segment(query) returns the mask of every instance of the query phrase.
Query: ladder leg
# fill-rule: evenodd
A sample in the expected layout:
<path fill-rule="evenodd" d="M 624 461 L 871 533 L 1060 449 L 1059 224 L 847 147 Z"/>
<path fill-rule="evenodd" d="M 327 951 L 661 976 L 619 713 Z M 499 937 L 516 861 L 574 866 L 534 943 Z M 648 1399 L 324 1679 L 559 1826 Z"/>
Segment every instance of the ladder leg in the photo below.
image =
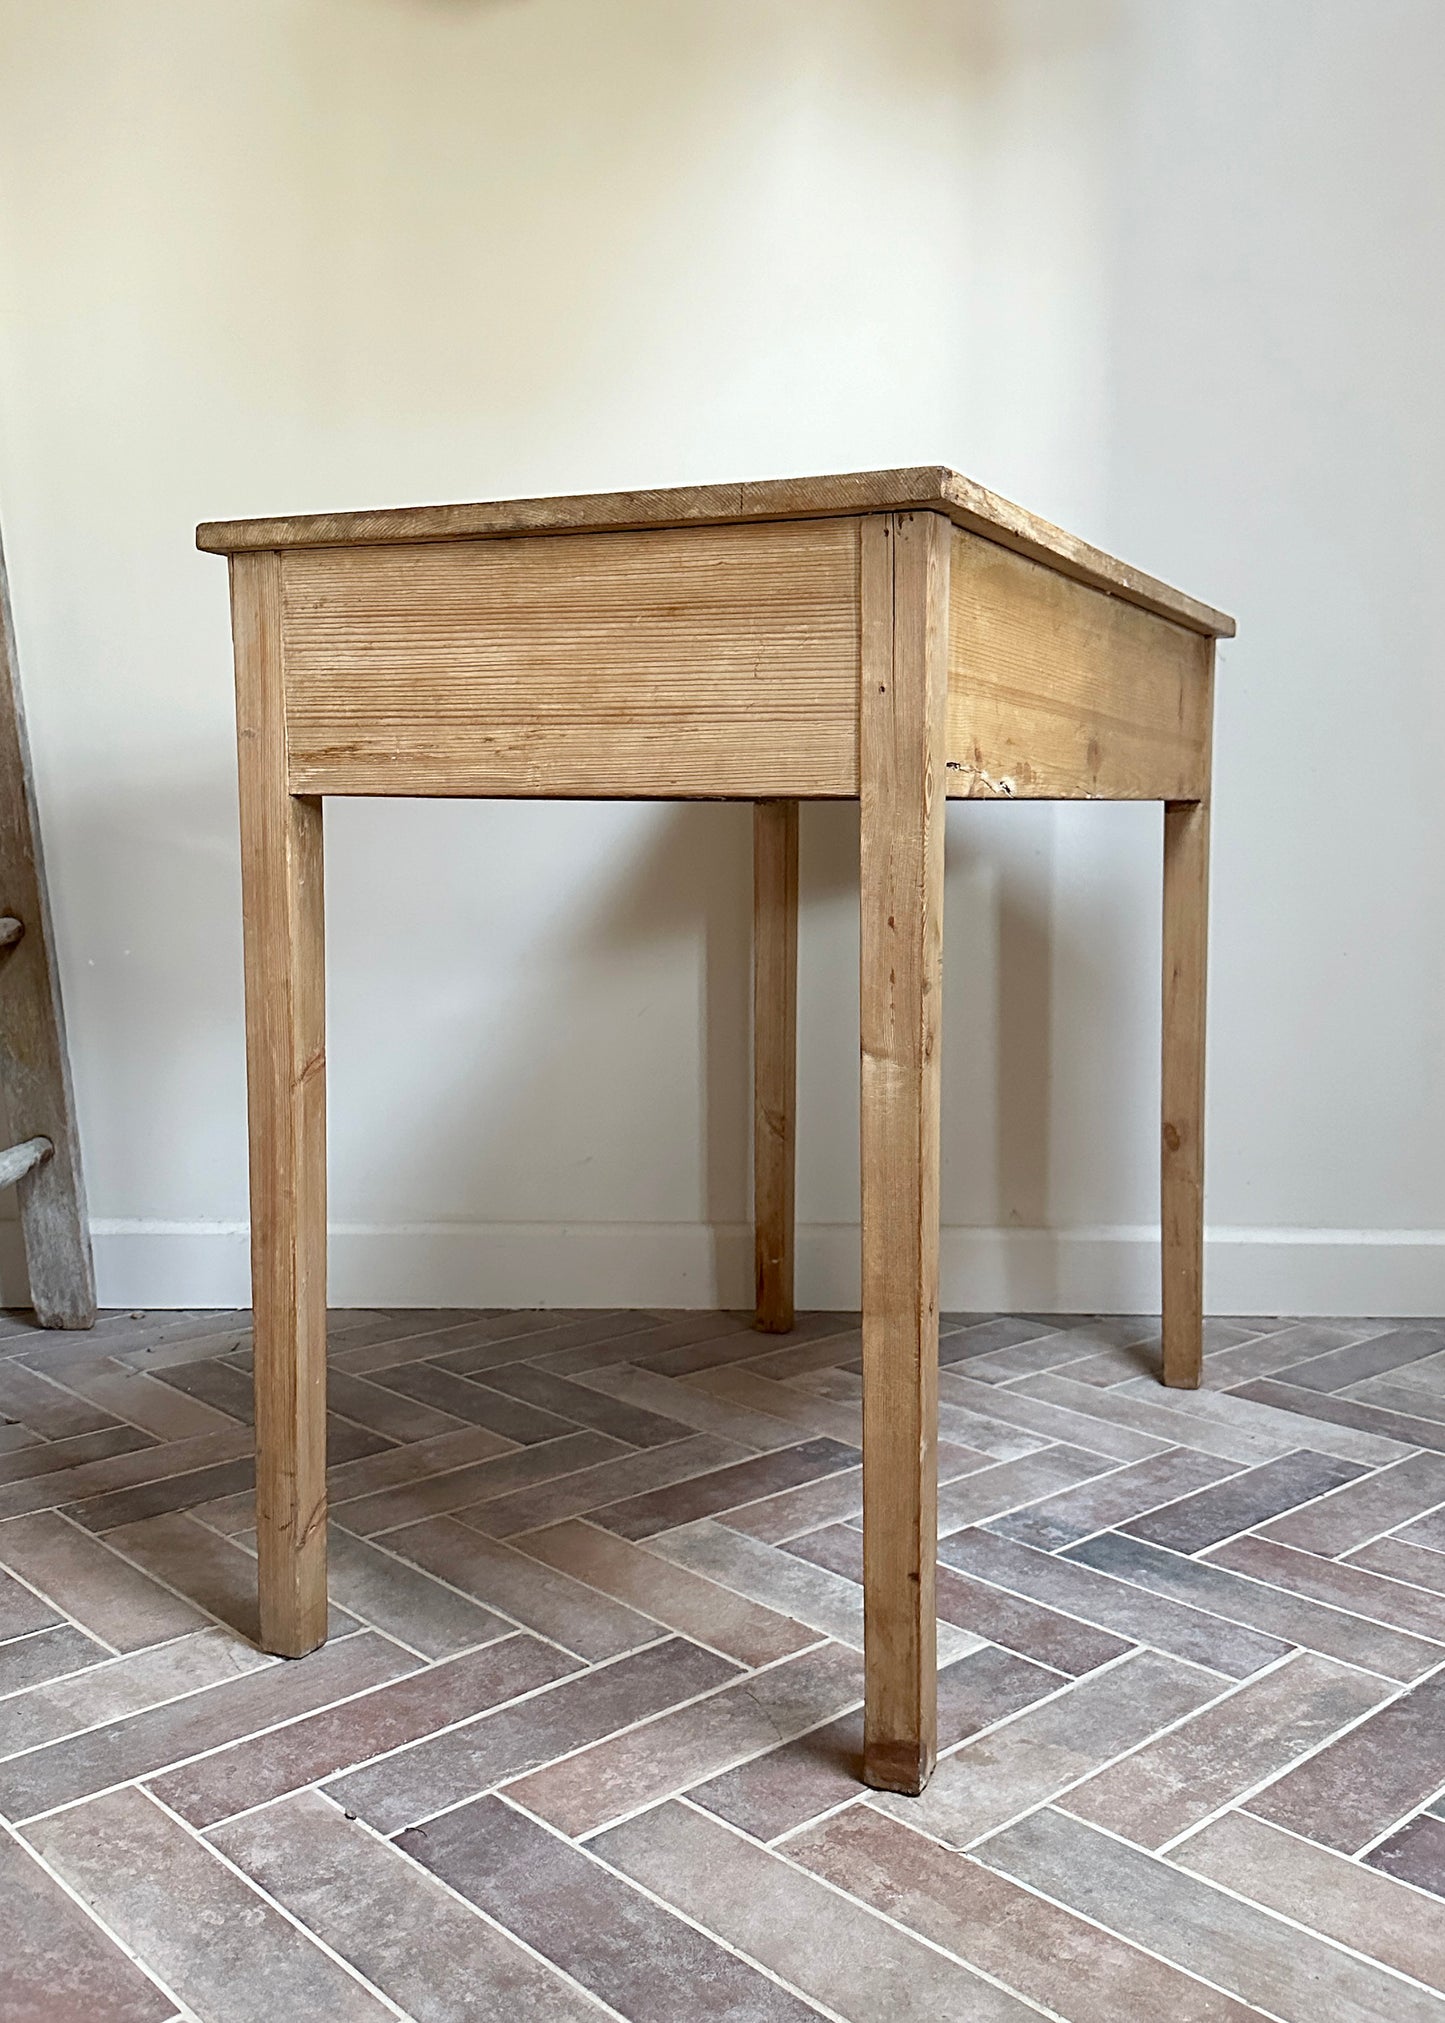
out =
<path fill-rule="evenodd" d="M 51 1151 L 28 1167 L 18 1180 L 18 1202 L 33 1308 L 42 1327 L 90 1328 L 96 1312 L 93 1266 L 63 1016 L 3 556 L 0 551 L 0 917 L 0 1081 L 13 1137 L 18 1141 L 48 1139 Z"/>

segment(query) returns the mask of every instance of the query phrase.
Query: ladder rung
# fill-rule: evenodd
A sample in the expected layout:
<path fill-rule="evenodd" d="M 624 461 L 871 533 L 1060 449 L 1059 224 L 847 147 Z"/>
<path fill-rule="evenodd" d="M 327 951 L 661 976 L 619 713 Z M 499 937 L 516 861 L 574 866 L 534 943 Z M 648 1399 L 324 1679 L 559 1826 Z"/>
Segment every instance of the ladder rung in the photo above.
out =
<path fill-rule="evenodd" d="M 0 948 L 8 947 L 19 941 L 25 932 L 23 924 L 19 919 L 9 916 L 0 916 Z"/>
<path fill-rule="evenodd" d="M 44 1137 L 35 1137 L 0 1152 L 0 1185 L 7 1185 L 17 1181 L 50 1156 L 54 1148 L 51 1140 Z"/>

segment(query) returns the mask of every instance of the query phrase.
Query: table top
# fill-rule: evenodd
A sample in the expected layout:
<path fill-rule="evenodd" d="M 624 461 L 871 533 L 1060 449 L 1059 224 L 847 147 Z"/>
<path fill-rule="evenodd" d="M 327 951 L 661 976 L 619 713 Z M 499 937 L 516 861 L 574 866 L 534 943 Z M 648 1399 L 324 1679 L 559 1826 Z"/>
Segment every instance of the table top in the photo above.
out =
<path fill-rule="evenodd" d="M 939 511 L 960 527 L 1039 561 L 1054 570 L 1211 637 L 1233 637 L 1234 619 L 1078 539 L 944 466 L 671 488 L 204 523 L 197 530 L 197 547 L 212 553 L 429 542 L 539 534 L 593 533 L 912 511 Z"/>

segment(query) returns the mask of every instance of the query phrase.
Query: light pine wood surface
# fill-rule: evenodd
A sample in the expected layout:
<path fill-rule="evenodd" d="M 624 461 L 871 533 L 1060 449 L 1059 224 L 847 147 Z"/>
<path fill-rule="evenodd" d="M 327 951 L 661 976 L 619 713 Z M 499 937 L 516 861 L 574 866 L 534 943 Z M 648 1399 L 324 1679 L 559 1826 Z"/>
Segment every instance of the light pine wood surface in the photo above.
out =
<path fill-rule="evenodd" d="M 1163 1379 L 1168 1386 L 1198 1387 L 1202 1370 L 1206 978 L 1207 966 L 1210 809 L 1208 800 L 1167 804 L 1164 811 L 1164 858 L 1161 1134 L 1162 1339 Z"/>
<path fill-rule="evenodd" d="M 256 1505 L 261 1637 L 264 1648 L 294 1658 L 318 1646 L 326 1635 L 326 1159 L 322 806 L 319 799 L 292 796 L 287 789 L 279 669 L 281 640 L 280 565 L 276 555 L 261 553 L 234 557 L 232 568 L 241 821 L 248 1086 L 257 1469 Z"/>
<path fill-rule="evenodd" d="M 861 701 L 861 1106 L 865 1639 L 867 1658 L 864 1777 L 878 1788 L 916 1793 L 927 1783 L 935 1759 L 935 1584 L 938 1313 L 940 1032 L 950 529 L 942 515 L 923 513 L 875 517 L 867 525 L 864 548 Z"/>
<path fill-rule="evenodd" d="M 788 1332 L 794 1325 L 794 1284 L 797 940 L 798 934 L 798 802 L 758 801 L 754 810 L 754 1138 L 755 1295 L 756 1325 L 765 1332 Z"/>
<path fill-rule="evenodd" d="M 266 1648 L 295 1655 L 325 1636 L 325 1168 L 321 795 L 363 794 L 746 799 L 754 801 L 754 1027 L 756 1326 L 783 1333 L 793 1325 L 799 801 L 852 797 L 860 801 L 863 1515 L 866 1781 L 901 1794 L 922 1791 L 937 1753 L 935 1592 L 940 1012 L 946 798 L 1153 799 L 1165 804 L 1162 1154 L 1163 1370 L 1170 1385 L 1198 1382 L 1202 1330 L 1204 1013 L 1213 638 L 1231 635 L 1233 621 L 937 467 L 810 480 L 208 525 L 200 545 L 232 553 L 242 805 L 252 1164 L 261 1617 Z"/>
<path fill-rule="evenodd" d="M 570 533 L 845 517 L 910 509 L 942 511 L 954 524 L 1044 562 L 1057 572 L 1090 584 L 1212 636 L 1233 636 L 1233 619 L 1087 543 L 944 466 L 924 466 L 869 472 L 620 492 L 205 523 L 197 531 L 197 545 L 207 552 L 351 546 L 505 537 L 531 533 Z"/>
<path fill-rule="evenodd" d="M 1211 642 L 1199 634 L 968 533 L 953 533 L 948 712 L 948 793 L 983 799 L 1194 799 L 1207 789 Z"/>

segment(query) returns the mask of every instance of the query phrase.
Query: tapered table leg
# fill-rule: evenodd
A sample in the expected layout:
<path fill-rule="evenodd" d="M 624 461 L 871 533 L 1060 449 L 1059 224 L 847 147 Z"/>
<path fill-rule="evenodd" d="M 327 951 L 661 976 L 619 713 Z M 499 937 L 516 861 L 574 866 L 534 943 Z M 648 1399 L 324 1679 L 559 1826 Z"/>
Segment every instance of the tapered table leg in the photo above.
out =
<path fill-rule="evenodd" d="M 794 1326 L 794 1220 L 796 1073 L 796 995 L 798 916 L 798 802 L 784 799 L 754 804 L 754 1187 L 756 1326 L 765 1332 L 784 1333 Z"/>
<path fill-rule="evenodd" d="M 1202 1375 L 1205 1023 L 1209 854 L 1209 803 L 1166 803 L 1164 819 L 1163 1016 L 1161 1164 L 1162 1309 L 1163 1379 L 1167 1386 L 1198 1387 Z"/>
<path fill-rule="evenodd" d="M 865 1637 L 865 1781 L 878 1788 L 917 1794 L 931 1775 L 936 1753 L 936 1626 L 935 1613 L 939 1179 L 939 1019 L 941 982 L 949 523 L 925 512 L 872 518 L 862 522 L 863 636 L 861 699 L 861 1085 Z"/>
<path fill-rule="evenodd" d="M 327 1625 L 325 1435 L 326 1272 L 324 983 L 321 801 L 287 792 L 280 658 L 280 558 L 270 552 L 237 555 L 232 562 L 242 840 L 257 1462 L 256 1504 L 261 1643 L 267 1651 L 297 1657 L 323 1643 Z"/>

